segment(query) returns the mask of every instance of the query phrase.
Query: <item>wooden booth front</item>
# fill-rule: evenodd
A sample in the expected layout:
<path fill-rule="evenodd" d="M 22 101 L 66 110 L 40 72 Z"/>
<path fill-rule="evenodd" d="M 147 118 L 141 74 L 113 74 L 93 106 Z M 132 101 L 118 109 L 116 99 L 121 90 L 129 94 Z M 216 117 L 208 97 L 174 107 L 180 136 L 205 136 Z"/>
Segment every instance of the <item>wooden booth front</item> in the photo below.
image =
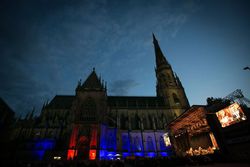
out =
<path fill-rule="evenodd" d="M 206 111 L 205 106 L 199 105 L 193 105 L 193 106 L 169 124 L 167 128 L 170 132 L 170 138 L 172 146 L 177 156 L 189 156 L 202 155 L 213 154 L 216 149 L 219 149 L 215 138 L 207 122 L 206 115 Z"/>

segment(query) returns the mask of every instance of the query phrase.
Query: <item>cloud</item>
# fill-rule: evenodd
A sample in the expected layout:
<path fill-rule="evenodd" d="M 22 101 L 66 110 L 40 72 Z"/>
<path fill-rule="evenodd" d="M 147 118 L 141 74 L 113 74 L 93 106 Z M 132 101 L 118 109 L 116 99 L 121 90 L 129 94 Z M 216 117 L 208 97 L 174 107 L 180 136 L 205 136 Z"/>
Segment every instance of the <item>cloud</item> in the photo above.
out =
<path fill-rule="evenodd" d="M 116 95 L 123 96 L 128 94 L 130 90 L 131 89 L 137 86 L 139 84 L 134 80 L 128 79 L 126 80 L 117 80 L 111 83 L 110 88 L 107 89 L 111 91 L 109 91 L 111 95 Z"/>
<path fill-rule="evenodd" d="M 145 66 L 142 60 L 149 54 L 153 53 L 150 40 L 152 31 L 164 38 L 170 38 L 175 37 L 181 27 L 192 13 L 195 4 L 188 5 L 186 3 L 175 4 L 171 1 L 118 1 L 84 1 L 80 0 L 76 1 L 61 0 L 51 1 L 41 1 L 40 0 L 23 2 L 15 1 L 3 3 L 0 8 L 0 37 L 0 53 L 1 57 L 0 66 L 0 77 L 4 79 L 0 90 L 0 96 L 6 99 L 16 112 L 20 113 L 25 112 L 34 106 L 39 109 L 45 99 L 52 99 L 55 94 L 74 94 L 74 89 L 77 82 L 80 78 L 84 79 L 91 71 L 92 67 L 96 67 L 97 71 L 104 75 L 104 79 L 112 83 L 110 89 L 110 93 L 118 95 L 125 95 L 138 85 L 135 80 L 138 71 Z"/>

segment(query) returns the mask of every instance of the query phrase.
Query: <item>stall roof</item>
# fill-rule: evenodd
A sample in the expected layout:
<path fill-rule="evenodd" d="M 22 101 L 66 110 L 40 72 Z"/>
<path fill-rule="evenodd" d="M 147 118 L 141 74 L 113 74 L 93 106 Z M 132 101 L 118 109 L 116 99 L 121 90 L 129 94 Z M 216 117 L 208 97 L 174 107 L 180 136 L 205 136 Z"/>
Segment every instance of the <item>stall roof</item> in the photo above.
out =
<path fill-rule="evenodd" d="M 168 128 L 173 132 L 177 134 L 181 132 L 182 131 L 187 131 L 191 134 L 198 133 L 203 131 L 207 131 L 209 128 L 206 121 L 206 113 L 205 106 L 203 105 L 194 105 L 192 106 L 182 114 L 170 123 L 168 124 Z"/>

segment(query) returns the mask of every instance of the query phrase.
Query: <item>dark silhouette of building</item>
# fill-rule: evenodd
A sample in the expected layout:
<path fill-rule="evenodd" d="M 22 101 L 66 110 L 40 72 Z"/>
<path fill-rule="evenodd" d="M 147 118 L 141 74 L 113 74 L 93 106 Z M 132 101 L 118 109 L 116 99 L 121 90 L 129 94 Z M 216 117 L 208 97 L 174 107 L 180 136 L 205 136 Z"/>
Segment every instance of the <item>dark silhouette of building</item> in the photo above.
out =
<path fill-rule="evenodd" d="M 13 140 L 18 140 L 19 145 L 16 153 L 16 157 L 26 158 L 47 159 L 58 157 L 65 159 L 112 159 L 139 156 L 144 157 L 169 156 L 170 152 L 163 142 L 164 125 L 176 118 L 190 106 L 183 87 L 179 78 L 173 71 L 171 66 L 164 56 L 154 35 L 153 36 L 153 42 L 155 51 L 156 63 L 155 69 L 157 81 L 156 88 L 157 96 L 111 96 L 107 95 L 107 87 L 103 80 L 96 75 L 95 68 L 83 83 L 80 80 L 75 90 L 75 95 L 57 95 L 49 102 L 43 106 L 40 116 L 34 118 L 30 117 L 21 121 L 15 130 Z"/>
<path fill-rule="evenodd" d="M 1 151 L 0 155 L 1 159 L 4 159 L 10 156 L 10 151 L 9 151 L 11 147 L 10 140 L 9 141 L 11 134 L 11 129 L 13 124 L 15 120 L 14 119 L 15 114 L 14 112 L 6 102 L 1 98 L 0 99 L 0 135 L 0 143 Z"/>

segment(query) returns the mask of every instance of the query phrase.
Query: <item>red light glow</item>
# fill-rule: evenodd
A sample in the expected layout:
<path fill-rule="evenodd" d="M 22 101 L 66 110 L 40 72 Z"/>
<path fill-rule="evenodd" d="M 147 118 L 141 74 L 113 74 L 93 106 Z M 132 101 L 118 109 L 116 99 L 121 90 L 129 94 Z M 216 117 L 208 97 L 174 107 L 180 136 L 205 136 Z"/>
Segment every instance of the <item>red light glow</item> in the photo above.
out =
<path fill-rule="evenodd" d="M 95 160 L 96 158 L 96 150 L 90 150 L 89 153 L 89 159 L 91 160 Z"/>
<path fill-rule="evenodd" d="M 90 148 L 96 148 L 97 146 L 97 127 L 94 125 L 92 125 L 91 139 L 90 144 Z"/>
<path fill-rule="evenodd" d="M 67 160 L 73 160 L 76 155 L 77 157 L 77 150 L 75 150 L 69 149 L 67 155 Z"/>
<path fill-rule="evenodd" d="M 77 150 L 73 150 L 76 148 L 76 144 L 78 132 L 79 127 L 77 126 L 75 126 L 72 132 L 70 140 L 69 147 L 70 149 L 68 150 L 67 159 L 67 160 L 74 159 L 75 156 L 77 156 Z"/>

